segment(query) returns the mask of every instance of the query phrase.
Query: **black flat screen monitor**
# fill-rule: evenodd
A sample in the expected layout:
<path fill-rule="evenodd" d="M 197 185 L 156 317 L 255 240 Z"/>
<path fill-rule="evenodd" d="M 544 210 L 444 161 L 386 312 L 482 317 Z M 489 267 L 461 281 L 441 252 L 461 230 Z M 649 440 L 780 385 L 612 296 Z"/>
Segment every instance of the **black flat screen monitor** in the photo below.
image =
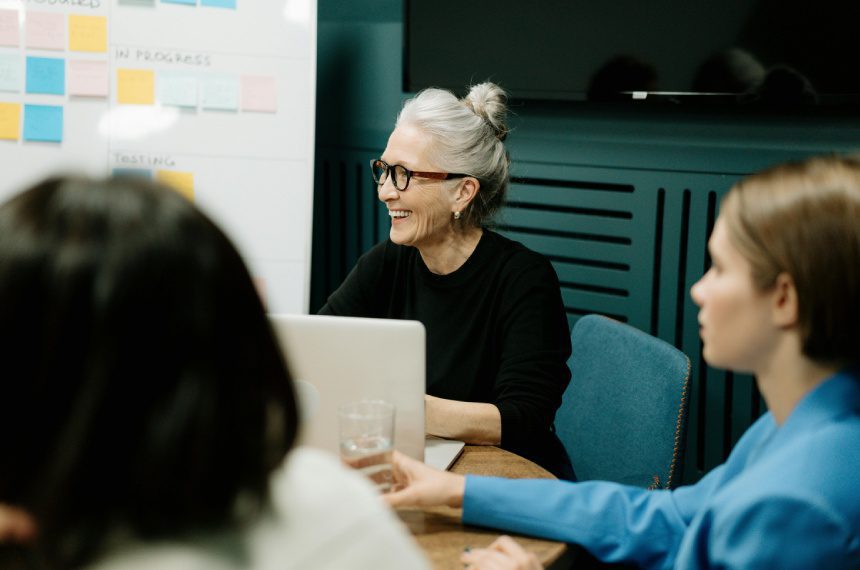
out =
<path fill-rule="evenodd" d="M 857 40 L 857 25 L 844 0 L 421 0 L 405 0 L 404 90 L 412 92 L 434 85 L 461 93 L 468 85 L 489 79 L 505 87 L 514 99 L 570 101 L 633 101 L 654 100 L 791 105 L 857 105 L 860 100 L 860 44 Z"/>

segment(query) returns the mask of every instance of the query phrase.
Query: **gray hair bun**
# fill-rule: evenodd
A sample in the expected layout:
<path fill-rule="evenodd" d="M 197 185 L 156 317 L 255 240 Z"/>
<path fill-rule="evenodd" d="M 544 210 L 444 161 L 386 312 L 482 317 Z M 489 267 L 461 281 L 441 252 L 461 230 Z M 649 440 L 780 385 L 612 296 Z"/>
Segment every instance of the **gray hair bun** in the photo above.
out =
<path fill-rule="evenodd" d="M 492 82 L 485 82 L 472 87 L 467 95 L 461 100 L 490 126 L 499 140 L 504 141 L 508 135 L 507 116 L 507 94 L 502 88 Z"/>

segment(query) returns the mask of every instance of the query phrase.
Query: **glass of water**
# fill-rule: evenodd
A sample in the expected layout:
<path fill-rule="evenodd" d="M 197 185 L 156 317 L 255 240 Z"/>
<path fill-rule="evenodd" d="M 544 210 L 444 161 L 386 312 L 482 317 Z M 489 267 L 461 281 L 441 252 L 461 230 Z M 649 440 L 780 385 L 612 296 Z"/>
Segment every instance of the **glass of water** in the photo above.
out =
<path fill-rule="evenodd" d="M 391 458 L 394 442 L 395 406 L 383 400 L 362 400 L 341 405 L 338 411 L 340 439 L 340 453 L 342 461 L 347 465 L 360 471 L 368 477 L 380 492 L 384 493 L 391 490 L 393 483 Z"/>

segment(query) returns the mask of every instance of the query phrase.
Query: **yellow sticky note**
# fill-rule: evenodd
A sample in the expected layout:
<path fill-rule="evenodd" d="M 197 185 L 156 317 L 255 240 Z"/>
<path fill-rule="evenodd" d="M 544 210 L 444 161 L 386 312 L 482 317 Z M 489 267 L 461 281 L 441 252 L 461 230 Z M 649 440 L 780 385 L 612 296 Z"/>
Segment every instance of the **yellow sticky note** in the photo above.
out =
<path fill-rule="evenodd" d="M 154 104 L 155 98 L 155 76 L 154 71 L 150 70 L 126 69 L 117 69 L 117 99 L 120 104 Z"/>
<path fill-rule="evenodd" d="M 20 127 L 21 105 L 18 103 L 4 103 L 0 102 L 0 139 L 15 140 L 19 140 Z"/>
<path fill-rule="evenodd" d="M 69 15 L 69 48 L 71 51 L 90 52 L 107 52 L 107 17 L 101 16 Z"/>
<path fill-rule="evenodd" d="M 156 179 L 161 182 L 170 186 L 183 195 L 190 201 L 194 202 L 194 184 L 193 173 L 176 171 L 158 170 L 156 173 Z"/>

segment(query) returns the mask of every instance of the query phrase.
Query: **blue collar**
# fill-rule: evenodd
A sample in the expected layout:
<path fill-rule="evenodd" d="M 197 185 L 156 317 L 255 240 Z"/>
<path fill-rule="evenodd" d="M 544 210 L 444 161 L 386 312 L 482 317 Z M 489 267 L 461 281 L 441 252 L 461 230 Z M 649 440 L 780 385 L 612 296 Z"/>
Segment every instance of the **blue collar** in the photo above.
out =
<path fill-rule="evenodd" d="M 796 406 L 782 426 L 778 430 L 769 448 L 778 445 L 784 441 L 791 441 L 795 437 L 819 424 L 827 423 L 846 415 L 860 415 L 860 366 L 854 366 L 842 370 L 825 380 L 804 396 Z"/>

